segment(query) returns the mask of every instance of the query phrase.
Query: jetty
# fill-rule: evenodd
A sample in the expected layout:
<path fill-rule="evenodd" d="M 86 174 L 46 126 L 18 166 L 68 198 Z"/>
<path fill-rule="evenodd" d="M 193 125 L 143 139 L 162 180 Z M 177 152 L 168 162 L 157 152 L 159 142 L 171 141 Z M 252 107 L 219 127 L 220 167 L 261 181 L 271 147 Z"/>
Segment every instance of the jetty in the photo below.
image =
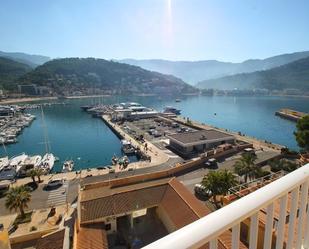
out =
<path fill-rule="evenodd" d="M 275 115 L 279 116 L 286 119 L 297 122 L 298 120 L 307 115 L 309 114 L 307 113 L 301 112 L 290 109 L 282 109 L 280 110 L 275 112 Z"/>

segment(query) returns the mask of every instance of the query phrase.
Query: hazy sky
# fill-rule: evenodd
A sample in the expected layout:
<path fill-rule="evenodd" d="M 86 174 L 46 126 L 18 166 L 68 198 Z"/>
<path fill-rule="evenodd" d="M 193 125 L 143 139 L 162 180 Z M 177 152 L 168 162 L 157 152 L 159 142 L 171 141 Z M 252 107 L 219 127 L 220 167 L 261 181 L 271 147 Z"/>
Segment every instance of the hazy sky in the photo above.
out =
<path fill-rule="evenodd" d="M 227 61 L 240 61 L 250 58 L 263 58 L 283 53 L 309 50 L 309 1 L 283 0 L 174 0 L 0 0 L 0 51 L 17 51 L 54 57 L 95 57 L 111 59 L 132 58 L 142 59 L 157 58 L 177 60 L 192 60 L 215 59 Z"/>

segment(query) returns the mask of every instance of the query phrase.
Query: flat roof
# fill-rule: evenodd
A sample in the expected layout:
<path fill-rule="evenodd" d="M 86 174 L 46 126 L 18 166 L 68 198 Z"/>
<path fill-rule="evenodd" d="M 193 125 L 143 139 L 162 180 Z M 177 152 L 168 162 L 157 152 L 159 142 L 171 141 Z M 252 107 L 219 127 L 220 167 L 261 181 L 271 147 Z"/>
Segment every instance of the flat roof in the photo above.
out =
<path fill-rule="evenodd" d="M 222 132 L 212 129 L 210 130 L 200 130 L 191 132 L 177 133 L 169 135 L 167 137 L 175 141 L 183 144 L 187 144 L 199 142 L 199 143 L 214 140 L 221 140 L 235 138 L 232 135 Z"/>

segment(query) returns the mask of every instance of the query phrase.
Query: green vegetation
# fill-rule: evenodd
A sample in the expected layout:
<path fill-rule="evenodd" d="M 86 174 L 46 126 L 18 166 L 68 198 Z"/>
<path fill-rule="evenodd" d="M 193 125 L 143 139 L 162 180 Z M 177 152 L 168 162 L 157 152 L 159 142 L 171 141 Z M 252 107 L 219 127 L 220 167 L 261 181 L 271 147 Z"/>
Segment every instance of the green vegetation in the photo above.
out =
<path fill-rule="evenodd" d="M 30 202 L 31 198 L 30 190 L 28 187 L 21 185 L 23 186 L 12 187 L 8 192 L 6 196 L 5 205 L 10 211 L 14 209 L 15 211 L 18 209 L 19 209 L 21 217 L 25 217 L 25 213 L 24 209 L 28 207 L 28 203 Z"/>
<path fill-rule="evenodd" d="M 235 186 L 237 182 L 235 176 L 229 171 L 225 169 L 226 170 L 211 171 L 206 175 L 204 177 L 201 183 L 206 189 L 206 190 L 210 192 L 213 198 L 215 205 L 218 206 L 217 197 L 219 195 L 226 195 L 228 191 L 231 187 Z"/>
<path fill-rule="evenodd" d="M 27 172 L 27 175 L 29 178 L 30 176 L 33 182 L 33 184 L 37 184 L 36 183 L 35 177 L 37 176 L 37 170 L 35 169 L 31 169 L 31 170 Z"/>
<path fill-rule="evenodd" d="M 107 60 L 91 58 L 68 58 L 52 60 L 46 63 L 20 78 L 20 83 L 35 84 L 43 86 L 47 86 L 53 89 L 59 94 L 68 91 L 85 91 L 85 89 L 96 89 L 113 91 L 113 93 L 124 93 L 128 94 L 133 93 L 165 93 L 169 94 L 190 93 L 198 91 L 194 87 L 190 86 L 181 80 L 171 75 L 164 75 L 159 73 L 148 71 L 138 67 Z"/>
<path fill-rule="evenodd" d="M 27 65 L 17 62 L 7 58 L 0 57 L 0 89 L 2 89 L 11 90 L 16 89 L 17 81 L 19 77 L 31 71 L 31 67 Z"/>
<path fill-rule="evenodd" d="M 244 176 L 245 182 L 246 182 L 249 180 L 257 178 L 261 176 L 262 174 L 261 169 L 259 166 L 255 165 L 256 155 L 249 153 L 244 153 L 240 159 L 235 163 L 234 168 L 235 173 L 236 173 L 240 176 Z"/>
<path fill-rule="evenodd" d="M 239 63 L 223 62 L 215 60 L 189 61 L 172 61 L 156 59 L 148 60 L 141 60 L 127 59 L 121 60 L 121 62 L 141 67 L 148 70 L 155 71 L 166 74 L 170 74 L 180 78 L 187 82 L 194 84 L 201 81 L 219 78 L 226 76 L 263 70 L 267 70 L 276 67 L 301 59 L 309 56 L 308 50 L 303 52 L 299 52 L 287 54 L 283 54 L 260 60 L 261 59 L 252 59 Z M 210 85 L 204 88 L 216 88 Z M 208 93 L 205 95 L 212 95 Z"/>
<path fill-rule="evenodd" d="M 282 170 L 283 170 L 290 173 L 298 168 L 298 165 L 295 163 L 291 161 L 283 159 L 279 160 L 277 159 L 275 159 L 269 162 L 269 163 L 272 172 L 278 172 Z"/>
<path fill-rule="evenodd" d="M 300 119 L 299 119 L 296 125 L 296 130 L 294 134 L 297 142 L 299 146 L 307 152 L 309 152 L 309 115 L 307 115 Z"/>
<path fill-rule="evenodd" d="M 278 67 L 263 71 L 259 71 L 248 73 L 237 74 L 220 78 L 203 81 L 198 84 L 198 87 L 202 88 L 225 89 L 232 89 L 236 88 L 241 89 L 247 89 L 262 88 L 272 90 L 297 89 L 303 91 L 309 91 L 309 57 L 301 59 Z"/>

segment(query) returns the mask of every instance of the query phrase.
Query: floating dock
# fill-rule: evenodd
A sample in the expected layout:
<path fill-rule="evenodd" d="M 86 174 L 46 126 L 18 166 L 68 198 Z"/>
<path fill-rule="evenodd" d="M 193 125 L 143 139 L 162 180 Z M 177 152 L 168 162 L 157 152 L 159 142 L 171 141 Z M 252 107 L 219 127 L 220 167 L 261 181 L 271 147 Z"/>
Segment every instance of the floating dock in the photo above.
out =
<path fill-rule="evenodd" d="M 298 120 L 307 115 L 309 114 L 307 113 L 301 112 L 289 109 L 282 109 L 280 110 L 275 112 L 275 115 L 279 116 L 286 119 L 297 122 Z"/>

